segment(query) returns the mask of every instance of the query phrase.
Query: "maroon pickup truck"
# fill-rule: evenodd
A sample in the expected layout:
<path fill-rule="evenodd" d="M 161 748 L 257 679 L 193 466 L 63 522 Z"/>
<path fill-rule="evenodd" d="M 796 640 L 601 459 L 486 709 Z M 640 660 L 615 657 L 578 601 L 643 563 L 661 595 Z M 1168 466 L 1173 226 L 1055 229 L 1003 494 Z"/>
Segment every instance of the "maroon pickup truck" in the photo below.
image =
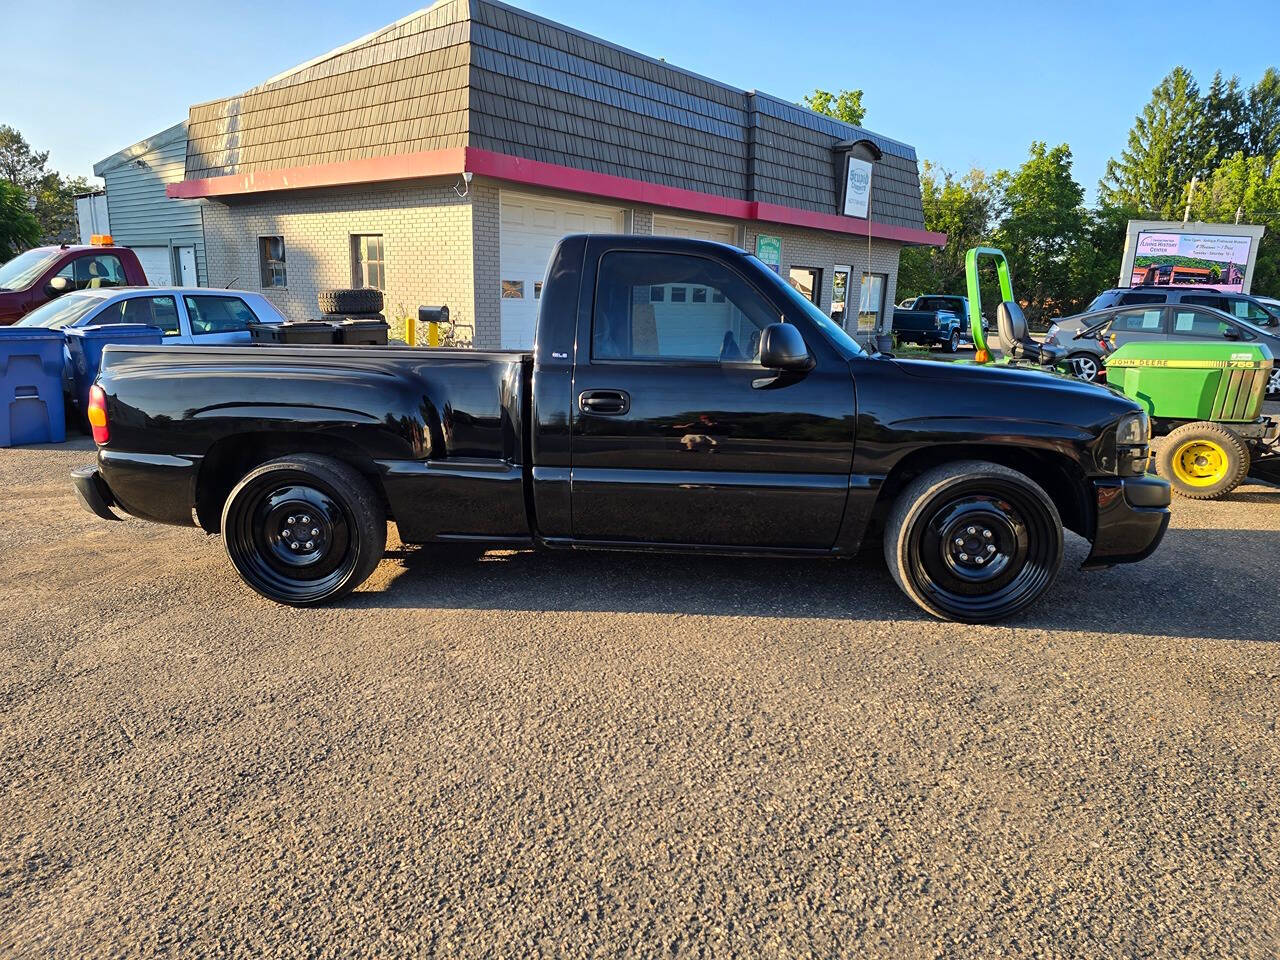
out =
<path fill-rule="evenodd" d="M 89 245 L 64 245 L 33 248 L 0 265 L 0 326 L 12 324 L 43 303 L 70 291 L 99 287 L 147 286 L 148 282 L 140 262 L 131 249 L 110 245 L 110 237 L 103 237 L 105 242 Z"/>

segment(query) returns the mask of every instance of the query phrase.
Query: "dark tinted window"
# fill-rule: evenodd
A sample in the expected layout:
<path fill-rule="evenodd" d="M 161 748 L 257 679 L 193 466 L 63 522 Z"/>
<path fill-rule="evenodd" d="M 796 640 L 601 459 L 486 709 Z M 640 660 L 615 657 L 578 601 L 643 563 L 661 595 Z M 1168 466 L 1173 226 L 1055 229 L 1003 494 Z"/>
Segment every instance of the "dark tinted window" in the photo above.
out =
<path fill-rule="evenodd" d="M 1227 297 L 1227 312 L 1237 317 L 1261 326 L 1275 325 L 1275 319 L 1262 305 L 1243 297 Z"/>
<path fill-rule="evenodd" d="M 675 359 L 729 362 L 751 360 L 758 354 L 760 332 L 778 319 L 767 303 L 747 282 L 723 265 L 703 257 L 675 254 L 618 252 L 606 254 L 601 260 L 593 321 L 592 357 L 603 359 Z"/>
<path fill-rule="evenodd" d="M 247 331 L 250 323 L 257 322 L 257 317 L 241 298 L 220 296 L 185 296 L 184 300 L 190 320 L 192 335 L 217 334 Z"/>
<path fill-rule="evenodd" d="M 1165 303 L 1167 298 L 1165 294 L 1161 293 L 1144 293 L 1130 292 L 1120 296 L 1116 304 L 1120 305 L 1154 304 Z"/>
<path fill-rule="evenodd" d="M 169 295 L 155 297 L 134 297 L 121 300 L 107 308 L 94 319 L 96 324 L 121 323 L 137 323 L 161 328 L 167 336 L 177 336 L 180 332 L 175 299 Z"/>

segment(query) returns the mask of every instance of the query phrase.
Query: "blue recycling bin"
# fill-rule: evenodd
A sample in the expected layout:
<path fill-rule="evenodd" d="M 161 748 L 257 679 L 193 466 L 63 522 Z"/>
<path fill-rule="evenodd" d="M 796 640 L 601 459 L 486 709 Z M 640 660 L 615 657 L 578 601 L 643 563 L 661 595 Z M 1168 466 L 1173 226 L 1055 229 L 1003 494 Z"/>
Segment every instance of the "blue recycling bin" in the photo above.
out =
<path fill-rule="evenodd" d="M 163 344 L 163 332 L 160 328 L 142 324 L 106 324 L 68 329 L 64 332 L 71 362 L 73 383 L 73 395 L 81 417 L 86 417 L 89 391 L 97 377 L 100 367 L 104 348 L 111 344 L 128 344 L 132 346 L 159 345 Z"/>
<path fill-rule="evenodd" d="M 65 441 L 65 413 L 62 382 L 63 358 L 63 336 L 61 331 L 35 327 L 9 327 L 0 327 L 0 429 L 0 447 L 39 443 L 60 443 Z"/>

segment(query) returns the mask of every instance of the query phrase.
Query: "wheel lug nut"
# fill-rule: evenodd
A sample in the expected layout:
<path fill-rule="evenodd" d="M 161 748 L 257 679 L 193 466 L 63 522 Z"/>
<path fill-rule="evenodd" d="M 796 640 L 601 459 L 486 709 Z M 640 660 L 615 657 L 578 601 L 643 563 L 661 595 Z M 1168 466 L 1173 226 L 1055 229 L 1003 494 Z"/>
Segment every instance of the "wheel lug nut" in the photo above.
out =
<path fill-rule="evenodd" d="M 287 520 L 287 523 L 291 525 L 295 523 L 297 518 L 293 516 L 289 516 Z"/>
<path fill-rule="evenodd" d="M 977 532 L 976 528 L 972 526 L 967 528 L 967 534 L 973 535 Z"/>
<path fill-rule="evenodd" d="M 988 545 L 986 549 L 988 553 L 995 553 L 996 549 L 994 545 Z"/>
<path fill-rule="evenodd" d="M 290 543 L 290 548 L 293 550 L 299 550 L 299 543 L 295 541 Z"/>
<path fill-rule="evenodd" d="M 311 533 L 313 537 L 319 536 L 320 532 L 319 528 L 312 528 Z"/>
<path fill-rule="evenodd" d="M 307 541 L 304 547 L 308 550 L 314 549 L 314 541 Z"/>
<path fill-rule="evenodd" d="M 963 561 L 967 561 L 970 559 L 968 554 L 962 552 L 960 555 L 960 559 Z"/>
<path fill-rule="evenodd" d="M 956 546 L 963 546 L 965 541 L 961 538 L 956 538 L 954 542 Z"/>
<path fill-rule="evenodd" d="M 993 537 L 993 533 L 988 529 L 984 529 L 982 534 L 985 539 L 990 539 Z"/>
<path fill-rule="evenodd" d="M 979 556 L 975 558 L 975 562 L 980 565 L 985 562 L 985 558 Z"/>
<path fill-rule="evenodd" d="M 311 522 L 311 518 L 307 515 L 301 516 L 301 522 L 304 524 L 308 524 Z"/>

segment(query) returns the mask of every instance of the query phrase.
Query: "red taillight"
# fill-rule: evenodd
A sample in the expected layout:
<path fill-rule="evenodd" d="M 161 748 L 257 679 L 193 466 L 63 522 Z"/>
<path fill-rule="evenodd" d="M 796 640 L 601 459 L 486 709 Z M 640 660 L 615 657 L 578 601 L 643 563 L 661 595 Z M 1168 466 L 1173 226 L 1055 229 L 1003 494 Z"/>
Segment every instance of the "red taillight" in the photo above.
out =
<path fill-rule="evenodd" d="M 91 427 L 94 442 L 99 445 L 105 445 L 109 439 L 109 429 L 107 417 L 105 392 L 100 386 L 95 385 L 90 388 L 87 412 L 87 417 Z"/>

